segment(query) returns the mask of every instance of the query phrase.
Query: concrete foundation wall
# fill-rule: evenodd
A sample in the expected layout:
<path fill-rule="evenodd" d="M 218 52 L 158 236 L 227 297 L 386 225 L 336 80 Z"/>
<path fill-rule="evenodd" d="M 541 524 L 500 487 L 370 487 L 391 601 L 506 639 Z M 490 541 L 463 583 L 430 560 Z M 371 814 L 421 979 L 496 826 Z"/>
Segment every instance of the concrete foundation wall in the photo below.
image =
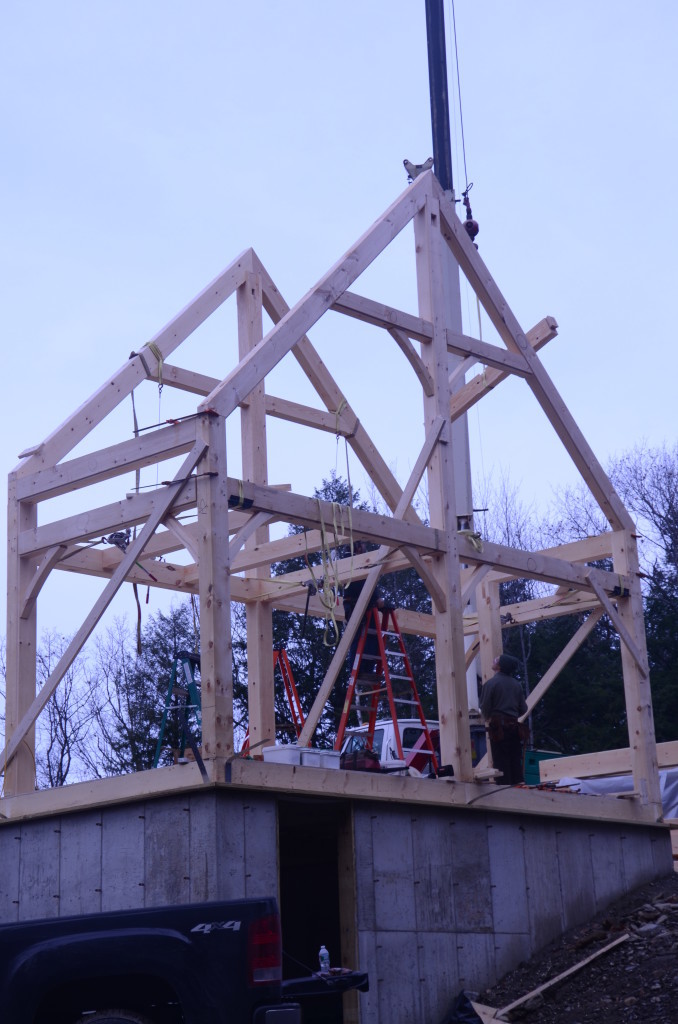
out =
<path fill-rule="evenodd" d="M 171 904 L 275 895 L 278 889 L 276 800 L 256 792 L 246 794 L 210 791 L 187 794 L 0 826 L 0 923 L 14 921 Z"/>
<path fill-rule="evenodd" d="M 357 804 L 354 808 L 358 940 L 360 965 L 370 971 L 370 992 L 361 997 L 362 1024 L 440 1023 L 460 989 L 481 990 L 567 930 L 583 922 L 617 898 L 650 880 L 669 874 L 673 869 L 669 834 L 653 828 L 492 813 Z"/>
<path fill-rule="evenodd" d="M 481 990 L 568 929 L 584 921 L 618 897 L 649 881 L 669 874 L 673 867 L 669 830 L 609 823 L 401 804 L 355 801 L 352 806 L 355 860 L 339 869 L 354 874 L 355 903 L 342 908 L 347 948 L 342 951 L 346 963 L 370 972 L 370 992 L 358 997 L 362 1024 L 440 1024 L 460 989 Z M 169 904 L 278 894 L 278 794 L 221 788 L 0 825 L 0 922 Z M 309 893 L 309 898 L 321 903 L 324 893 Z M 304 813 L 302 797 L 296 813 Z"/>

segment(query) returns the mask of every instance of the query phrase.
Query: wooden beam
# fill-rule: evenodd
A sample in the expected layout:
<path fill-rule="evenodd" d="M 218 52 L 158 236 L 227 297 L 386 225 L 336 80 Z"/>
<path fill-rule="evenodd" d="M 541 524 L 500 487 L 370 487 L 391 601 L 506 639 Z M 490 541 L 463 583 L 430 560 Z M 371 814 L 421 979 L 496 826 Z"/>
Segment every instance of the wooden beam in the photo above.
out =
<path fill-rule="evenodd" d="M 516 354 L 522 354 L 532 372 L 527 379 L 528 384 L 604 514 L 614 529 L 633 529 L 632 520 L 566 405 L 557 391 L 537 355 L 522 331 L 519 324 L 457 216 L 453 202 L 442 190 L 436 180 L 433 187 L 439 198 L 445 238 L 462 270 L 508 349 Z"/>
<path fill-rule="evenodd" d="M 349 772 L 292 766 L 236 757 L 231 763 L 231 783 L 222 782 L 216 765 L 208 764 L 214 790 L 226 794 L 234 791 L 289 794 L 345 800 L 400 802 L 448 809 L 458 807 L 466 813 L 483 815 L 489 805 L 493 810 L 523 816 L 556 817 L 580 822 L 590 820 L 655 827 L 663 833 L 666 826 L 656 824 L 651 814 L 639 802 L 515 787 L 491 787 L 484 784 L 450 783 L 375 773 Z M 189 763 L 33 792 L 0 799 L 0 812 L 12 822 L 107 806 L 180 793 L 189 793 L 204 786 L 197 764 Z"/>
<path fill-rule="evenodd" d="M 192 446 L 195 440 L 195 422 L 191 419 L 158 429 L 112 446 L 23 476 L 17 482 L 17 491 L 23 501 L 37 502 L 79 489 L 186 453 Z"/>
<path fill-rule="evenodd" d="M 166 528 L 179 542 L 182 548 L 186 549 L 196 564 L 199 562 L 199 550 L 197 542 L 194 538 L 194 531 L 180 523 L 176 517 L 172 516 L 167 516 L 164 522 Z"/>
<path fill-rule="evenodd" d="M 230 605 L 231 599 L 229 556 L 228 500 L 225 420 L 216 414 L 208 413 L 200 417 L 198 426 L 203 456 L 198 466 L 197 490 L 200 512 L 198 523 L 200 576 L 199 581 L 200 613 L 201 704 L 203 758 L 222 765 L 234 755 L 232 652 Z"/>
<path fill-rule="evenodd" d="M 144 346 L 142 353 L 124 364 L 102 387 L 43 442 L 38 453 L 28 458 L 17 470 L 20 475 L 56 464 L 99 424 L 147 376 L 145 367 L 157 369 L 158 361 L 152 352 L 151 345 L 161 352 L 163 359 L 169 355 L 235 291 L 251 264 L 251 250 L 247 250 L 235 260 L 190 303 Z"/>
<path fill-rule="evenodd" d="M 628 577 L 628 596 L 617 599 L 615 626 L 623 642 L 620 646 L 629 743 L 632 753 L 632 768 L 634 788 L 640 795 L 641 802 L 654 812 L 660 821 L 663 811 L 657 764 L 657 757 L 644 621 L 643 600 L 641 590 L 636 536 L 634 529 L 614 534 L 613 568 Z M 620 588 L 627 586 L 620 580 Z"/>
<path fill-rule="evenodd" d="M 428 343 L 432 340 L 433 330 L 430 321 L 383 304 L 363 296 L 347 291 L 336 299 L 331 308 L 335 311 L 344 314 L 387 330 L 395 329 L 408 337 L 423 343 Z"/>
<path fill-rule="evenodd" d="M 334 503 L 311 498 L 291 492 L 287 493 L 275 489 L 229 478 L 228 483 L 230 494 L 236 501 L 241 494 L 250 510 L 274 513 L 278 519 L 317 529 L 324 523 L 332 523 L 336 510 Z M 400 519 L 359 509 L 351 509 L 351 515 L 354 537 L 387 545 L 408 544 L 423 552 L 438 552 L 444 549 L 444 540 L 436 529 Z"/>
<path fill-rule="evenodd" d="M 443 588 L 437 579 L 435 573 L 418 554 L 415 550 L 407 546 L 403 546 L 402 551 L 420 578 L 427 590 L 431 598 L 433 607 L 437 612 L 444 613 L 447 607 L 447 599 Z"/>
<path fill-rule="evenodd" d="M 348 437 L 353 437 L 359 425 L 357 417 L 352 413 L 348 414 L 346 405 L 339 413 L 320 410 L 274 396 L 266 395 L 265 401 L 267 415 L 337 435 Z"/>
<path fill-rule="evenodd" d="M 481 583 L 490 570 L 490 567 L 486 565 L 477 565 L 472 568 L 468 576 L 462 568 L 462 585 L 461 598 L 462 604 L 465 609 L 469 602 L 472 593 Z"/>
<path fill-rule="evenodd" d="M 524 721 L 544 695 L 561 672 L 596 626 L 603 614 L 603 609 L 594 609 L 546 671 L 528 696 L 526 701 L 528 710 L 519 720 Z"/>
<path fill-rule="evenodd" d="M 23 600 L 19 613 L 21 619 L 27 619 L 33 610 L 39 594 L 51 571 L 67 551 L 67 546 L 59 545 L 45 552 L 24 595 Z"/>
<path fill-rule="evenodd" d="M 551 987 L 567 978 L 600 956 L 627 941 L 630 937 L 628 933 L 624 934 L 597 950 L 587 957 L 516 1000 L 497 1010 L 495 1015 L 500 1019 L 506 1019 L 505 1015 Z"/>
<path fill-rule="evenodd" d="M 510 376 L 509 371 L 492 368 L 478 374 L 452 394 L 450 405 L 450 419 L 455 420 L 467 412 L 486 394 L 499 384 Z M 536 352 L 549 341 L 557 336 L 557 323 L 553 317 L 546 317 L 526 333 L 526 338 Z M 450 384 L 457 380 L 457 374 L 465 367 L 464 373 L 471 368 L 476 359 L 470 358 L 468 367 L 465 360 L 450 377 Z"/>
<path fill-rule="evenodd" d="M 471 337 L 447 330 L 447 346 L 449 351 L 461 357 L 472 355 L 476 361 L 513 375 L 517 375 L 524 378 L 530 375 L 531 371 L 522 355 L 516 355 L 506 350 Z"/>
<path fill-rule="evenodd" d="M 503 568 L 516 578 L 531 578 L 584 590 L 593 589 L 593 579 L 608 593 L 613 594 L 619 586 L 628 586 L 629 578 L 608 571 L 579 566 L 568 561 L 538 552 L 528 552 L 485 541 L 482 542 L 482 550 L 476 549 L 465 536 L 460 535 L 459 542 L 460 558 L 465 562 L 471 564 L 487 564 L 497 569 Z"/>
<path fill-rule="evenodd" d="M 158 506 L 165 507 L 166 488 L 162 487 L 151 493 L 136 495 L 123 500 L 28 530 L 23 531 L 20 538 L 21 555 L 39 554 L 56 545 L 78 543 L 144 522 Z M 190 481 L 181 498 L 174 505 L 175 513 L 196 507 L 195 481 Z"/>
<path fill-rule="evenodd" d="M 446 597 L 445 612 L 434 611 L 436 632 L 435 649 L 436 677 L 442 765 L 453 765 L 455 778 L 463 782 L 473 780 L 471 742 L 468 715 L 460 557 L 457 528 L 457 486 L 465 481 L 456 472 L 454 446 L 452 442 L 452 424 L 448 424 L 427 466 L 430 520 L 445 538 L 445 551 L 432 564 L 440 586 Z M 440 230 L 439 203 L 431 196 L 414 220 L 419 314 L 433 326 L 431 344 L 423 346 L 422 357 L 434 383 L 434 396 L 424 396 L 425 422 L 431 423 L 442 417 L 447 419 L 450 398 L 447 330 L 459 327 L 460 311 L 453 306 L 452 295 L 458 293 L 458 276 L 455 267 L 444 250 Z"/>
<path fill-rule="evenodd" d="M 37 618 L 35 602 L 23 618 L 20 614 L 22 602 L 35 578 L 37 559 L 19 555 L 19 539 L 21 532 L 35 527 L 37 520 L 37 506 L 18 500 L 16 496 L 17 475 L 11 472 L 8 479 L 7 610 L 5 733 L 6 742 L 17 733 L 35 696 L 36 688 Z M 4 775 L 4 792 L 9 796 L 33 790 L 35 786 L 35 728 L 29 724 L 15 760 L 7 766 Z"/>
<path fill-rule="evenodd" d="M 189 477 L 204 452 L 204 444 L 198 442 L 184 461 L 172 483 L 163 493 L 164 502 L 158 502 L 137 538 L 130 543 L 120 564 L 85 620 L 68 645 L 64 653 L 28 709 L 18 726 L 8 738 L 4 751 L 0 755 L 0 764 L 7 765 L 14 756 L 21 743 L 75 659 L 124 580 L 128 571 L 142 553 L 146 544 L 159 524 L 172 506 L 181 490 L 185 487 Z"/>
<path fill-rule="evenodd" d="M 649 675 L 649 670 L 646 656 L 641 652 L 612 601 L 608 597 L 600 583 L 595 579 L 591 577 L 591 586 L 611 621 L 620 638 L 634 660 L 639 671 L 645 676 Z"/>
<path fill-rule="evenodd" d="M 275 698 L 274 687 L 272 607 L 269 603 L 257 601 L 246 605 L 248 705 L 248 728 L 251 749 L 257 749 L 265 743 L 275 743 Z M 247 405 L 240 410 L 242 467 L 243 478 L 265 486 L 268 481 L 265 380 L 261 379 L 248 396 Z M 261 274 L 250 273 L 237 293 L 239 358 L 243 360 L 253 351 L 263 337 L 262 288 Z M 268 522 L 271 516 L 261 512 L 256 514 L 229 545 L 229 558 L 241 535 L 246 550 L 267 543 L 269 539 Z M 246 570 L 246 578 L 266 581 L 270 575 L 270 566 L 260 565 Z"/>
<path fill-rule="evenodd" d="M 244 544 L 255 534 L 270 523 L 272 517 L 265 512 L 256 512 L 249 519 L 231 539 L 229 547 L 229 557 L 231 561 L 231 572 L 237 572 L 271 564 L 276 558 L 268 558 L 271 546 L 266 536 L 260 543 L 256 543 L 245 553 L 241 557 L 241 564 L 237 567 L 235 560 Z M 262 551 L 266 550 L 266 556 L 261 555 L 260 557 L 250 555 L 249 551 Z M 268 574 L 265 578 L 269 578 Z"/>
<path fill-rule="evenodd" d="M 253 389 L 280 361 L 400 232 L 406 226 L 423 203 L 433 178 L 427 174 L 417 178 L 338 263 L 270 330 L 266 336 L 239 364 L 203 402 L 199 409 L 215 408 L 227 417 Z"/>
<path fill-rule="evenodd" d="M 608 776 L 627 775 L 632 772 L 632 753 L 629 747 L 540 761 L 540 777 L 542 781 L 556 781 L 562 778 L 591 778 Z M 658 769 L 678 767 L 678 740 L 656 744 Z"/>
<path fill-rule="evenodd" d="M 503 649 L 502 638 L 502 626 L 499 587 L 498 583 L 486 578 L 479 586 L 476 598 L 477 608 L 480 663 L 480 674 L 483 685 L 494 673 L 493 662 L 500 655 Z"/>
<path fill-rule="evenodd" d="M 182 391 L 203 396 L 207 395 L 220 383 L 220 379 L 164 362 L 162 372 L 163 384 Z"/>
<path fill-rule="evenodd" d="M 425 395 L 432 396 L 434 389 L 434 385 L 430 374 L 420 356 L 407 336 L 403 332 L 393 327 L 388 329 L 388 332 L 395 341 L 411 365 L 421 385 Z"/>
<path fill-rule="evenodd" d="M 401 488 L 390 469 L 321 359 L 305 335 L 293 348 L 294 356 L 328 410 L 335 416 L 341 416 L 346 424 L 353 424 L 347 436 L 348 442 L 390 509 L 395 508 L 401 495 Z M 257 262 L 257 272 L 262 275 L 263 285 L 264 307 L 274 323 L 278 323 L 290 309 L 263 266 Z M 421 522 L 413 510 L 406 513 L 405 519 L 415 522 Z"/>

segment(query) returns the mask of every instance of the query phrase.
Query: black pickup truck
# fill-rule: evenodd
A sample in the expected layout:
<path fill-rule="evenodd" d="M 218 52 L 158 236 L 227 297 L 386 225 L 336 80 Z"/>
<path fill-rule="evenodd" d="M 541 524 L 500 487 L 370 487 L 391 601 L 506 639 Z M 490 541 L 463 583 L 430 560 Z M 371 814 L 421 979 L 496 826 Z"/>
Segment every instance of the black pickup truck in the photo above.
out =
<path fill-rule="evenodd" d="M 299 1003 L 283 1001 L 281 932 L 277 905 L 274 899 L 252 899 L 31 921 L 0 926 L 0 1019 L 3 1024 L 256 1024 L 301 1024 Z"/>

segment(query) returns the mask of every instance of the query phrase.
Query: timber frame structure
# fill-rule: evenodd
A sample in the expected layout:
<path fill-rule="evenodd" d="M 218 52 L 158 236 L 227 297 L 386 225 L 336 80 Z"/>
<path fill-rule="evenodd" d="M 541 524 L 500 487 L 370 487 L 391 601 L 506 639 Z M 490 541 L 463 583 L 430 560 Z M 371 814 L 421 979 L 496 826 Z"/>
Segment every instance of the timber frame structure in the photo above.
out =
<path fill-rule="evenodd" d="M 432 597 L 432 614 L 398 613 L 402 629 L 434 637 L 442 761 L 454 767 L 454 784 L 390 778 L 376 780 L 338 771 L 322 773 L 325 793 L 385 795 L 389 799 L 426 792 L 428 800 L 469 804 L 489 788 L 472 766 L 466 669 L 477 654 L 484 680 L 501 648 L 502 618 L 516 624 L 546 617 L 585 613 L 579 628 L 529 698 L 533 707 L 601 617 L 607 615 L 619 633 L 635 796 L 607 812 L 597 799 L 595 815 L 655 822 L 662 816 L 634 523 L 539 360 L 538 350 L 558 333 L 551 316 L 524 333 L 456 214 L 453 193 L 443 191 L 431 170 L 418 176 L 340 261 L 291 309 L 252 249 L 245 252 L 41 444 L 26 450 L 9 478 L 7 672 L 4 807 L 35 788 L 35 722 L 124 581 L 149 584 L 148 566 L 158 586 L 200 596 L 203 755 L 211 780 L 294 788 L 316 786 L 277 765 L 235 759 L 232 696 L 231 601 L 244 602 L 247 607 L 250 747 L 275 739 L 272 651 L 272 607 L 304 614 L 306 574 L 271 577 L 270 564 L 320 547 L 337 513 L 329 504 L 267 484 L 266 421 L 272 416 L 345 437 L 393 515 L 352 510 L 352 535 L 380 545 L 378 551 L 336 564 L 340 579 L 352 574 L 367 580 L 358 606 L 342 637 L 299 740 L 309 742 L 379 575 L 408 565 L 416 569 Z M 489 543 L 474 532 L 468 494 L 461 498 L 454 453 L 467 410 L 512 374 L 524 379 L 611 525 L 608 533 L 544 551 L 526 551 Z M 424 427 L 419 456 L 405 486 L 401 487 L 306 334 L 321 318 L 331 312 L 356 318 L 387 332 L 409 362 L 413 393 L 423 392 Z M 40 591 L 51 572 L 60 569 L 104 578 L 107 583 L 46 683 L 36 694 L 36 617 Z M 140 384 L 160 377 L 164 385 L 200 396 L 196 414 L 84 455 L 70 455 Z M 410 221 L 414 226 L 418 312 L 405 312 L 348 290 Z M 37 516 L 41 502 L 94 484 L 181 456 L 174 478 L 152 491 L 45 524 Z M 168 363 L 169 358 L 193 332 L 232 295 L 236 295 L 239 362 L 222 378 Z M 298 361 L 324 406 L 321 410 L 265 392 L 266 375 L 291 354 Z M 464 274 L 503 343 L 491 344 L 461 333 L 457 267 Z M 554 585 L 551 596 L 512 607 L 500 607 L 499 583 L 526 576 Z M 548 793 L 493 788 L 493 809 L 521 807 L 559 813 Z M 147 772 L 135 792 L 202 784 L 192 765 Z M 227 476 L 226 419 L 240 413 L 243 480 Z M 96 548 L 97 537 L 131 527 L 136 531 L 126 550 Z M 423 523 L 411 504 L 424 473 L 429 487 L 430 526 Z M 276 520 L 301 525 L 305 536 L 269 540 L 269 525 Z M 104 799 L 114 800 L 132 785 L 123 778 L 98 782 Z M 165 557 L 181 549 L 189 562 L 167 563 Z M 485 370 L 466 382 L 463 374 L 479 362 Z M 181 523 L 177 516 L 200 509 L 192 523 Z M 612 573 L 590 564 L 611 557 Z M 584 804 L 568 795 L 566 814 Z M 324 615 L 317 598 L 312 598 L 310 614 Z M 47 807 L 52 793 L 33 794 Z M 263 312 L 274 324 L 264 336 Z M 67 807 L 66 790 L 58 798 Z"/>

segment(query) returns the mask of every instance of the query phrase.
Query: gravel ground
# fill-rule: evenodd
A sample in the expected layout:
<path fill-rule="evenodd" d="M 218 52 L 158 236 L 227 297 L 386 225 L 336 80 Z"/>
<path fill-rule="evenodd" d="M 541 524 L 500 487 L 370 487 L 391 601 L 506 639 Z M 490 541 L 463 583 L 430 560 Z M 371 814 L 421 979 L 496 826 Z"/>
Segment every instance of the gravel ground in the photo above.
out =
<path fill-rule="evenodd" d="M 585 925 L 573 930 L 504 977 L 498 985 L 478 995 L 478 1003 L 500 1008 L 509 1005 L 627 933 L 628 939 L 500 1019 L 520 1020 L 527 1024 L 625 1024 L 635 1022 L 646 1024 L 678 1024 L 678 873 L 661 880 L 644 886 L 613 904 Z"/>

